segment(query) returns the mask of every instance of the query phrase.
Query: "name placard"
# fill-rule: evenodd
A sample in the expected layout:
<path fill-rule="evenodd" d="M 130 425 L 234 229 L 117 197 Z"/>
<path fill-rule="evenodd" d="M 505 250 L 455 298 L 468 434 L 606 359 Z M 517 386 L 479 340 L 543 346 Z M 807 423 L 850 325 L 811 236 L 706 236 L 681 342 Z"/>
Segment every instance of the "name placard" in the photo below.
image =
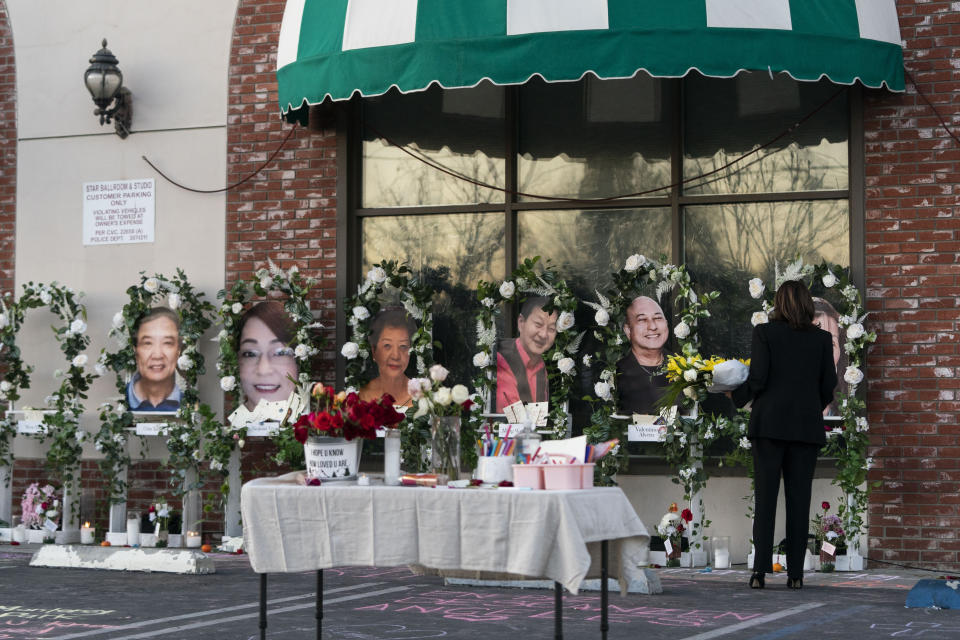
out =
<path fill-rule="evenodd" d="M 31 435 L 45 432 L 45 429 L 42 420 L 19 420 L 17 423 L 17 434 Z"/>
<path fill-rule="evenodd" d="M 269 437 L 277 435 L 279 431 L 279 423 L 272 421 L 267 421 L 263 422 L 258 422 L 247 424 L 247 437 L 252 436 Z"/>
<path fill-rule="evenodd" d="M 166 436 L 168 433 L 168 424 L 164 422 L 142 422 L 136 424 L 135 429 L 136 435 L 143 436 Z"/>
<path fill-rule="evenodd" d="M 666 427 L 663 425 L 647 424 L 630 424 L 628 427 L 628 441 L 645 442 L 660 442 L 663 436 L 666 432 Z"/>

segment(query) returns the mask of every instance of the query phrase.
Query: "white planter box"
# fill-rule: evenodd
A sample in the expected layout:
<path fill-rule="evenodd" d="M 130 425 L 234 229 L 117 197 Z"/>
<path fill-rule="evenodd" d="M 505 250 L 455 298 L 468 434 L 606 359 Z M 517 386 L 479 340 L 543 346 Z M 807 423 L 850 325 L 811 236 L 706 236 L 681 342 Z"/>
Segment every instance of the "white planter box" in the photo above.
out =
<path fill-rule="evenodd" d="M 140 546 L 144 548 L 151 548 L 156 546 L 156 535 L 151 533 L 140 533 Z"/>
<path fill-rule="evenodd" d="M 169 534 L 168 539 L 168 548 L 178 548 L 182 546 L 182 534 Z"/>
<path fill-rule="evenodd" d="M 124 532 L 106 532 L 106 540 L 110 542 L 111 546 L 127 546 L 127 534 L 124 530 Z"/>
<path fill-rule="evenodd" d="M 39 544 L 43 543 L 45 535 L 49 535 L 45 530 L 32 529 L 27 529 L 27 543 L 35 544 Z"/>
<path fill-rule="evenodd" d="M 838 555 L 835 559 L 835 571 L 850 571 L 850 556 L 846 555 Z"/>
<path fill-rule="evenodd" d="M 649 551 L 649 563 L 661 566 L 666 566 L 666 555 L 665 551 Z"/>

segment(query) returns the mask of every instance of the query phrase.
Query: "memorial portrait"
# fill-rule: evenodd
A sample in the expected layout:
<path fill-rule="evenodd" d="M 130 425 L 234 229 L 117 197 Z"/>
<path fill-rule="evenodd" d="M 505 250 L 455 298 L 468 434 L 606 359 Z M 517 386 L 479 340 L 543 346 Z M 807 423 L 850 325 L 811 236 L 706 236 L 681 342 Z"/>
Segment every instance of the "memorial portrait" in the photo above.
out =
<path fill-rule="evenodd" d="M 417 331 L 416 324 L 404 307 L 386 307 L 378 313 L 371 323 L 369 339 L 371 357 L 377 368 L 376 376 L 361 388 L 359 394 L 361 399 L 367 401 L 377 400 L 385 394 L 392 395 L 395 406 L 411 406 L 411 397 L 408 390 L 409 379 L 407 372 L 410 361 L 413 337 Z"/>
<path fill-rule="evenodd" d="M 845 331 L 840 327 L 839 314 L 830 302 L 822 298 L 814 297 L 814 324 L 830 333 L 832 339 L 834 363 L 837 371 L 838 384 L 835 390 L 834 399 L 823 411 L 824 417 L 832 417 L 840 415 L 836 399 L 836 393 L 846 393 L 847 384 L 844 379 L 844 375 L 847 365 L 847 355 L 843 347 L 846 340 Z"/>
<path fill-rule="evenodd" d="M 659 412 L 658 403 L 668 385 L 667 377 L 660 371 L 664 363 L 666 344 L 670 336 L 670 323 L 660 304 L 652 298 L 638 295 L 628 306 L 622 327 L 628 350 L 617 363 L 617 408 L 619 413 L 627 415 L 638 414 L 654 415 Z"/>
<path fill-rule="evenodd" d="M 135 353 L 136 371 L 127 385 L 126 396 L 129 410 L 139 412 L 173 412 L 180 407 L 182 393 L 176 382 L 177 363 L 182 347 L 179 315 L 168 307 L 155 307 L 141 316 L 134 326 L 133 344 Z"/>
<path fill-rule="evenodd" d="M 298 376 L 298 366 L 292 344 L 298 328 L 280 301 L 273 300 L 256 303 L 242 315 L 239 322 L 239 334 L 237 338 L 238 374 L 245 407 L 252 412 L 260 402 L 286 402 L 294 390 Z"/>
<path fill-rule="evenodd" d="M 517 337 L 500 341 L 498 345 L 495 402 L 496 413 L 503 413 L 504 408 L 519 401 L 525 404 L 536 402 L 548 402 L 550 395 L 546 365 L 543 355 L 553 347 L 557 334 L 558 311 L 547 312 L 543 309 L 550 301 L 548 297 L 536 296 L 526 298 L 521 305 L 517 321 Z"/>

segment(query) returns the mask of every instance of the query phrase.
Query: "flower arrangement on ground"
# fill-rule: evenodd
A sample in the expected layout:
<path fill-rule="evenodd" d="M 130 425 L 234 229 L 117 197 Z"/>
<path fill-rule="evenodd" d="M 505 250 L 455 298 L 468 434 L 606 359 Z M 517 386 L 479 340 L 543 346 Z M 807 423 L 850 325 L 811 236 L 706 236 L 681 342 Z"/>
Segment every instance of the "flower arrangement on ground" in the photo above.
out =
<path fill-rule="evenodd" d="M 838 547 L 843 545 L 845 538 L 842 519 L 837 515 L 828 514 L 831 504 L 825 500 L 821 504 L 822 511 L 816 514 L 812 521 L 817 548 L 820 552 L 821 558 L 821 570 L 827 572 L 832 571 L 834 567 L 834 562 Z M 829 548 L 824 548 L 824 543 L 833 546 L 833 552 Z"/>
<path fill-rule="evenodd" d="M 683 533 L 688 527 L 693 518 L 692 512 L 688 509 L 678 510 L 677 503 L 671 503 L 669 510 L 665 513 L 657 527 L 658 534 L 663 538 L 668 559 L 667 567 L 679 566 Z"/>
<path fill-rule="evenodd" d="M 32 483 L 24 492 L 21 502 L 21 515 L 23 524 L 31 529 L 45 531 L 45 542 L 47 536 L 52 539 L 59 525 L 60 509 L 60 501 L 56 496 L 56 488 L 49 484 L 40 487 L 39 483 Z"/>
<path fill-rule="evenodd" d="M 370 439 L 375 438 L 377 429 L 383 427 L 394 427 L 403 420 L 404 414 L 397 412 L 393 407 L 394 400 L 388 393 L 375 401 L 362 401 L 357 393 L 336 392 L 332 387 L 316 382 L 310 393 L 311 402 L 315 406 L 313 410 L 300 416 L 293 425 L 293 435 L 298 442 L 305 444 L 309 436 L 318 436 L 344 438 L 349 441 L 355 438 Z"/>
<path fill-rule="evenodd" d="M 475 403 L 468 390 L 464 385 L 458 384 L 448 387 L 443 385 L 450 372 L 441 365 L 434 365 L 430 368 L 429 377 L 411 379 L 407 387 L 412 399 L 417 402 L 417 409 L 413 419 L 426 415 L 432 416 L 431 435 L 431 467 L 434 472 L 447 475 L 451 480 L 458 479 L 460 466 L 460 420 L 461 412 L 470 410 Z"/>
<path fill-rule="evenodd" d="M 155 528 L 154 532 L 157 537 L 156 547 L 166 547 L 169 522 L 171 514 L 171 510 L 165 499 L 161 499 L 157 502 L 150 505 L 148 512 L 149 521 L 153 524 Z"/>

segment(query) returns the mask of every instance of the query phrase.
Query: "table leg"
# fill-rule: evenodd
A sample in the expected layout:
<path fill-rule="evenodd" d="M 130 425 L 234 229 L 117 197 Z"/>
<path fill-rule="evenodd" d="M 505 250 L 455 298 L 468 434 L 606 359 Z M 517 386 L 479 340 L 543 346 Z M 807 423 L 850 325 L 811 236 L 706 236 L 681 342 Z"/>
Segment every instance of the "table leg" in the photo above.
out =
<path fill-rule="evenodd" d="M 260 639 L 265 640 L 266 636 L 267 620 L 267 591 L 266 587 L 267 583 L 267 574 L 263 572 L 260 576 L 259 628 L 260 630 Z"/>
<path fill-rule="evenodd" d="M 601 636 L 602 640 L 606 640 L 609 628 L 608 619 L 608 541 L 604 540 L 601 543 Z"/>
<path fill-rule="evenodd" d="M 555 640 L 562 640 L 563 636 L 562 631 L 562 590 L 563 588 L 561 583 L 555 581 L 555 634 L 554 636 Z"/>
<path fill-rule="evenodd" d="M 316 640 L 322 640 L 322 634 L 323 602 L 323 570 L 321 569 L 317 571 L 316 588 L 316 609 L 315 613 L 316 623 Z"/>

